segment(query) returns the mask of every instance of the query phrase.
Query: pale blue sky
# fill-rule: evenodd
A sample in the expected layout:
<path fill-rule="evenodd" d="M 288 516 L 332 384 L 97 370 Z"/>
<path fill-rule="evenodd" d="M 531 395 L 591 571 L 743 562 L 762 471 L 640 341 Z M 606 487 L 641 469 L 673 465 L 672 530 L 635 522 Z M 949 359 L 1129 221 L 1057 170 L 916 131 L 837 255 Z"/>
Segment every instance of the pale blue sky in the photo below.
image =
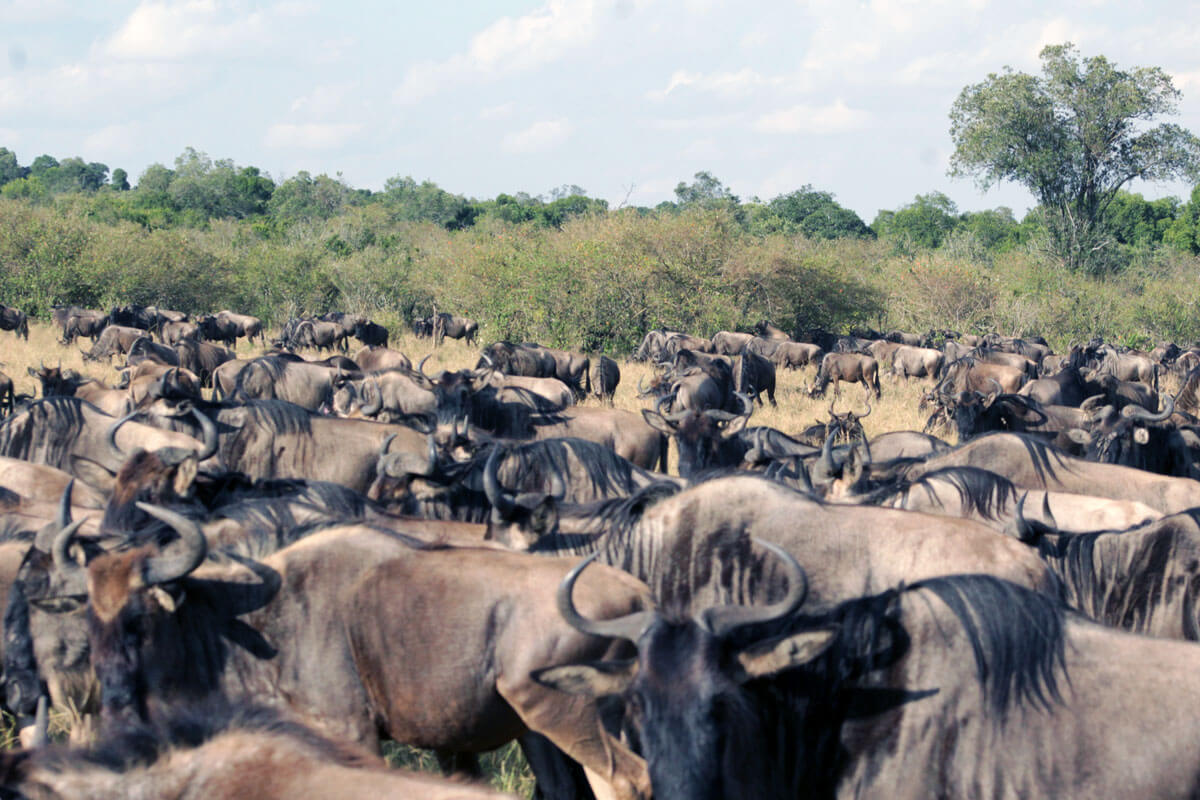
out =
<path fill-rule="evenodd" d="M 896 208 L 923 192 L 943 190 L 965 211 L 1007 205 L 1022 213 L 1031 198 L 1016 186 L 979 193 L 969 181 L 947 178 L 949 107 L 962 88 L 1005 66 L 1036 72 L 1042 45 L 1073 40 L 1083 55 L 1103 54 L 1119 66 L 1162 66 L 1184 93 L 1177 122 L 1200 134 L 1200 7 L 1188 2 L 1028 2 L 1024 0 L 872 0 L 868 2 L 728 0 L 508 0 L 435 3 L 370 0 L 249 2 L 217 0 L 71 2 L 67 0 L 0 0 L 0 140 L 26 165 L 41 153 L 100 161 L 136 176 L 151 162 L 170 164 L 186 146 L 285 178 L 300 171 L 342 175 L 350 185 L 378 189 L 393 174 L 433 180 L 447 190 L 481 199 L 522 190 L 536 195 L 570 182 L 613 204 L 651 205 L 672 197 L 674 185 L 709 170 L 741 197 L 770 198 L 808 184 L 830 192 L 870 223 L 880 208 Z M 1135 186 L 1148 196 L 1187 195 L 1189 186 Z"/>

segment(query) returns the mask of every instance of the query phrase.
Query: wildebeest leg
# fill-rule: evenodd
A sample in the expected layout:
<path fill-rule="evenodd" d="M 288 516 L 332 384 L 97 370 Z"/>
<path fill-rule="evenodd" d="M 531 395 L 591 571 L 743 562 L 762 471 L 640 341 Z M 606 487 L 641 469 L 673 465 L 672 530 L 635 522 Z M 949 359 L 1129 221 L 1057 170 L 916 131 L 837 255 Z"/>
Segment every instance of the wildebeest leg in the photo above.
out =
<path fill-rule="evenodd" d="M 583 766 L 596 797 L 601 800 L 611 797 L 626 800 L 649 797 L 651 792 L 646 762 L 604 729 L 594 699 L 569 696 L 535 684 L 523 676 L 528 674 L 527 668 L 517 681 L 501 674 L 495 688 L 530 730 L 539 732 L 570 758 Z"/>
<path fill-rule="evenodd" d="M 463 775 L 476 780 L 483 780 L 483 774 L 477 756 L 472 753 L 452 752 L 441 750 L 436 750 L 435 755 L 441 770 L 445 775 Z"/>
<path fill-rule="evenodd" d="M 592 792 L 583 769 L 579 764 L 568 757 L 545 737 L 533 732 L 528 732 L 518 740 L 523 753 L 536 780 L 533 796 L 535 800 L 595 800 Z"/>

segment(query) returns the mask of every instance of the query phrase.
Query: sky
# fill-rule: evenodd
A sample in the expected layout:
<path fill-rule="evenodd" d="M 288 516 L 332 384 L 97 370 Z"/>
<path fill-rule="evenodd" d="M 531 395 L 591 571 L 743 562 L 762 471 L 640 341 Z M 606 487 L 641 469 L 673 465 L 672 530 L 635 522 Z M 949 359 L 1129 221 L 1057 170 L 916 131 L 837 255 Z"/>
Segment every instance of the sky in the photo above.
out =
<path fill-rule="evenodd" d="M 264 170 L 278 181 L 299 173 L 339 175 L 351 186 L 379 190 L 390 176 L 410 176 L 478 200 L 521 191 L 537 196 L 571 183 L 616 205 L 653 205 L 673 198 L 675 185 L 707 170 L 743 199 L 769 199 L 807 185 L 826 191 L 870 223 L 880 209 L 896 209 L 928 191 L 944 191 L 964 212 L 1007 205 L 1020 215 L 1034 203 L 1027 190 L 1007 183 L 982 193 L 971 180 L 946 176 L 951 152 L 948 111 L 963 88 L 1007 67 L 1036 74 L 1043 46 L 1073 41 L 1082 56 L 1103 55 L 1119 67 L 1161 66 L 1184 94 L 1174 121 L 1200 134 L 1200 8 L 1189 2 L 972 0 L 455 0 L 446 3 L 373 0 L 242 2 L 238 0 L 0 0 L 0 141 L 26 165 L 42 153 L 123 167 L 134 179 L 152 162 L 171 166 L 186 147 Z M 1188 196 L 1191 186 L 1145 183 L 1132 188 L 1149 197 Z"/>

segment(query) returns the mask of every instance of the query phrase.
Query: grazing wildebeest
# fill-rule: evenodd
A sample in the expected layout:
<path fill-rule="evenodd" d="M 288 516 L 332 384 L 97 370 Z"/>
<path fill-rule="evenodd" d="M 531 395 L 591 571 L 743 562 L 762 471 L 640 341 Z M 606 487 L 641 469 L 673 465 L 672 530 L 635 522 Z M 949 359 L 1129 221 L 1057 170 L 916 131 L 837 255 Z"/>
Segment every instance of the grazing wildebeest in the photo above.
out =
<path fill-rule="evenodd" d="M 0 303 L 0 330 L 13 331 L 15 335 L 27 341 L 29 336 L 28 322 L 26 314 L 17 308 L 8 306 Z"/>
<path fill-rule="evenodd" d="M 90 352 L 80 351 L 84 361 L 110 360 L 113 355 L 128 353 L 131 347 L 136 340 L 145 336 L 145 330 L 139 328 L 114 325 L 107 325 L 100 334 L 94 346 Z"/>
<path fill-rule="evenodd" d="M 877 399 L 881 396 L 877 359 L 870 356 L 853 353 L 827 353 L 822 360 L 816 378 L 809 391 L 810 396 L 814 397 L 823 395 L 830 380 L 834 381 L 834 395 L 840 394 L 840 381 L 858 382 L 862 384 L 865 390 L 869 393 L 873 390 Z"/>
<path fill-rule="evenodd" d="M 168 366 L 180 366 L 180 360 L 179 353 L 170 346 L 153 341 L 150 337 L 143 335 L 132 343 L 128 349 L 125 366 L 132 367 L 146 361 L 154 362 Z"/>
<path fill-rule="evenodd" d="M 621 695 L 644 752 L 656 800 L 705 800 L 723 797 L 794 798 L 800 786 L 804 796 L 835 798 L 955 797 L 1172 798 L 1200 796 L 1200 650 L 1187 643 L 1151 639 L 1105 628 L 1066 613 L 1059 602 L 987 575 L 936 577 L 849 601 L 823 615 L 775 613 L 779 624 L 760 626 L 755 637 L 734 635 L 741 626 L 722 624 L 725 616 L 761 617 L 762 609 L 716 607 L 702 614 L 646 615 L 594 623 L 570 607 L 570 583 L 564 582 L 562 613 L 576 628 L 622 636 L 638 644 L 638 658 L 621 664 L 566 666 L 536 674 L 537 679 L 583 695 Z M 1154 745 L 1130 748 L 1131 741 Z"/>

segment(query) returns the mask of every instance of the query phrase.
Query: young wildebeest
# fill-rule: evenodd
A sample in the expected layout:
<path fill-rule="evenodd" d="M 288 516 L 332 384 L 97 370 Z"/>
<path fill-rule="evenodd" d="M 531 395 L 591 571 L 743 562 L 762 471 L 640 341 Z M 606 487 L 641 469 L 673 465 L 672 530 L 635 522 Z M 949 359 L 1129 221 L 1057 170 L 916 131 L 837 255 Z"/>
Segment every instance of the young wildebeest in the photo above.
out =
<path fill-rule="evenodd" d="M 623 636 L 637 644 L 638 658 L 629 663 L 564 666 L 535 674 L 539 681 L 581 694 L 622 696 L 646 758 L 656 800 L 715 800 L 722 797 L 877 799 L 904 797 L 1021 797 L 1157 799 L 1200 797 L 1200 649 L 1189 643 L 1150 639 L 1101 627 L 1066 612 L 1057 601 L 987 575 L 938 577 L 847 602 L 816 618 L 776 611 L 781 621 L 750 632 L 723 620 L 731 609 L 718 607 L 693 615 L 645 614 L 596 624 L 572 608 L 570 577 L 559 595 L 563 614 L 577 629 Z M 732 609 L 750 616 L 761 609 Z"/>

